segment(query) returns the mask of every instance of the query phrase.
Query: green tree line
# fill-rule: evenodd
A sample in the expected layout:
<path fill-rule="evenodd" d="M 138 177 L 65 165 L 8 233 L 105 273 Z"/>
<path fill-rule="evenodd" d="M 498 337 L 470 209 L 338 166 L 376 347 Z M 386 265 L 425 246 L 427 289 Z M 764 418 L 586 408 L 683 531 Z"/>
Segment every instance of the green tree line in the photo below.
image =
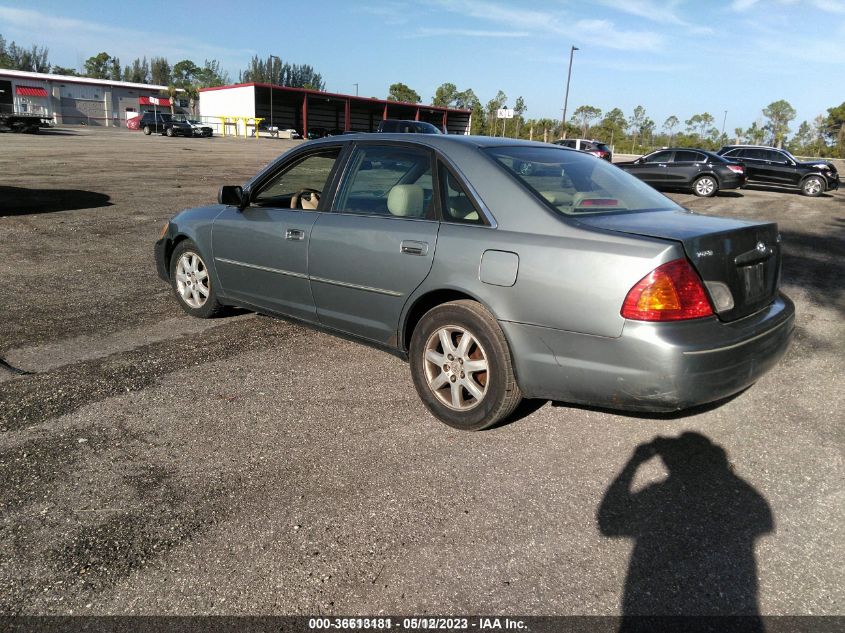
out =
<path fill-rule="evenodd" d="M 471 134 L 475 134 L 549 141 L 566 137 L 595 138 L 614 146 L 616 152 L 640 154 L 665 146 L 693 147 L 715 150 L 726 144 L 763 144 L 786 148 L 799 155 L 845 158 L 845 103 L 830 108 L 810 121 L 801 121 L 794 133 L 790 126 L 798 114 L 787 100 L 778 100 L 761 109 L 761 117 L 746 128 L 719 129 L 716 118 L 709 112 L 695 113 L 684 120 L 673 114 L 659 125 L 649 117 L 643 105 L 637 105 L 628 117 L 619 107 L 605 112 L 592 105 L 578 105 L 565 125 L 560 119 L 526 118 L 527 106 L 522 96 L 518 97 L 513 105 L 514 119 L 497 119 L 497 111 L 508 103 L 508 96 L 501 90 L 484 105 L 472 89 L 459 90 L 455 84 L 447 82 L 438 87 L 431 99 L 431 105 L 468 109 L 472 111 Z M 388 99 L 413 103 L 423 102 L 420 94 L 402 82 L 390 85 Z"/>

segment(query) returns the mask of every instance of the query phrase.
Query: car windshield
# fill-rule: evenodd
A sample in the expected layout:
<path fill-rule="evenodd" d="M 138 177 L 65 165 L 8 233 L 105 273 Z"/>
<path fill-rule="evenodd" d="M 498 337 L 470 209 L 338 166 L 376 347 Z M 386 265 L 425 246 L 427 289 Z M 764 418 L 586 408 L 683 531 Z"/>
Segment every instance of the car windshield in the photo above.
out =
<path fill-rule="evenodd" d="M 537 147 L 514 146 L 489 148 L 485 151 L 511 173 L 528 189 L 558 213 L 567 215 L 605 213 L 619 213 L 650 210 L 668 210 L 681 209 L 675 203 L 638 179 L 605 161 L 597 159 L 591 155 L 555 147 Z"/>
<path fill-rule="evenodd" d="M 787 156 L 792 160 L 797 163 L 800 162 L 797 158 L 788 151 L 786 150 L 781 150 L 783 154 Z"/>

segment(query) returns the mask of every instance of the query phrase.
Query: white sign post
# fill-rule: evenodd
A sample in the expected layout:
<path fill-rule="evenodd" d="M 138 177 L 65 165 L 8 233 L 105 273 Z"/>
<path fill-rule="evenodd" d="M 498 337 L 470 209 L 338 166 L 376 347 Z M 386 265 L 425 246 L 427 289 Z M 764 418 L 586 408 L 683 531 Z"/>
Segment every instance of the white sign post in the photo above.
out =
<path fill-rule="evenodd" d="M 497 119 L 503 119 L 503 130 L 502 135 L 504 138 L 506 125 L 506 120 L 514 118 L 514 110 L 506 108 L 501 108 L 497 110 Z"/>

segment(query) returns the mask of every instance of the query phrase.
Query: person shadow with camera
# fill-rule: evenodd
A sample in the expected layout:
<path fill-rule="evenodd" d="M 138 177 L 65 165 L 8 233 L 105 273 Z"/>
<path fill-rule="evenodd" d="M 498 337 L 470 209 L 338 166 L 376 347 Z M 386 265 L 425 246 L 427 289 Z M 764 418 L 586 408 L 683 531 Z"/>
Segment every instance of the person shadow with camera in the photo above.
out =
<path fill-rule="evenodd" d="M 646 616 L 674 616 L 683 618 L 682 630 L 714 630 L 719 628 L 718 618 L 704 618 L 688 616 L 736 616 L 731 630 L 764 631 L 763 623 L 759 615 L 758 586 L 754 548 L 756 539 L 775 528 L 769 503 L 752 486 L 733 473 L 724 449 L 699 433 L 686 432 L 676 438 L 656 437 L 653 441 L 640 445 L 607 490 L 598 510 L 597 521 L 601 533 L 608 537 L 627 537 L 635 539 L 625 583 L 620 632 L 661 630 L 660 622 L 667 624 L 672 618 L 651 618 Z M 663 480 L 633 493 L 631 486 L 640 467 L 659 455 L 669 475 Z"/>

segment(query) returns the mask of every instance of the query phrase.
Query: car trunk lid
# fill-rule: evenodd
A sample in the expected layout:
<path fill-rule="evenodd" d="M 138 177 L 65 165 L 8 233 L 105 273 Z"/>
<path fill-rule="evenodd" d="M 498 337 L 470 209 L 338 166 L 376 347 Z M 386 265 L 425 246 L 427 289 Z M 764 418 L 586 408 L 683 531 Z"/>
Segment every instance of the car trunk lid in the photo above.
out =
<path fill-rule="evenodd" d="M 699 215 L 690 212 L 669 210 L 663 211 L 583 216 L 578 221 L 594 228 L 676 241 L 682 244 L 687 257 L 705 283 L 715 310 L 721 320 L 730 321 L 752 314 L 770 304 L 777 295 L 781 261 L 780 242 L 777 224 L 769 222 L 755 222 Z M 731 292 L 726 296 L 725 289 Z"/>

